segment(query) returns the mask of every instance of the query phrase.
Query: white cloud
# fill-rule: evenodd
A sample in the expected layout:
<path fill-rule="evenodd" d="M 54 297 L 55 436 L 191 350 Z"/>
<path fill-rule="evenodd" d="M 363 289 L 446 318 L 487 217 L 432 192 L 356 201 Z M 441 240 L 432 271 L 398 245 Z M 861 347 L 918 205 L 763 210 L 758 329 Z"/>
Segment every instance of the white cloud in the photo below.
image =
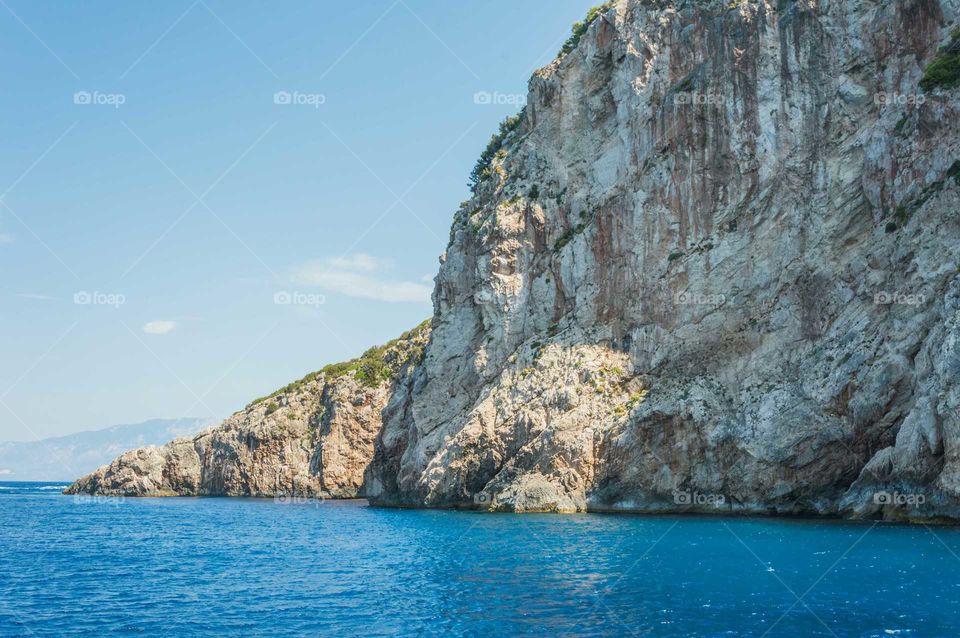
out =
<path fill-rule="evenodd" d="M 169 333 L 175 329 L 178 322 L 165 320 L 155 320 L 149 322 L 143 326 L 143 332 L 147 334 L 152 334 L 157 335 Z"/>
<path fill-rule="evenodd" d="M 366 254 L 360 253 L 348 256 L 326 259 L 306 264 L 297 269 L 292 278 L 297 285 L 314 286 L 351 297 L 388 302 L 428 302 L 432 291 L 432 287 L 409 281 L 400 281 L 389 278 L 390 264 Z"/>
<path fill-rule="evenodd" d="M 326 264 L 331 267 L 343 270 L 351 271 L 374 272 L 388 268 L 390 264 L 387 262 L 379 260 L 365 253 L 358 253 L 353 255 L 333 258 L 325 260 Z"/>
<path fill-rule="evenodd" d="M 9 234 L 4 233 L 0 233 L 0 244 L 12 244 L 15 240 L 13 236 Z"/>
<path fill-rule="evenodd" d="M 0 469 L 0 476 L 4 476 L 11 475 L 14 473 L 9 469 Z"/>

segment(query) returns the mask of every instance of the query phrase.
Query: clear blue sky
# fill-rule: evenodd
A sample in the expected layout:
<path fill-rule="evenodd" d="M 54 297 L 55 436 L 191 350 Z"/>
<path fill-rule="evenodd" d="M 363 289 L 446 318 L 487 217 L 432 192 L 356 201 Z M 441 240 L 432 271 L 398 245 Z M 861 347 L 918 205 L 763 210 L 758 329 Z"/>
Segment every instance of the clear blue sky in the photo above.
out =
<path fill-rule="evenodd" d="M 350 358 L 431 316 L 429 292 L 457 204 L 468 196 L 467 174 L 500 119 L 515 112 L 532 70 L 549 62 L 590 0 L 365 0 L 361 2 L 231 2 L 219 0 L 120 3 L 1 0 L 0 17 L 3 142 L 0 165 L 0 440 L 27 440 L 163 416 L 224 417 L 250 400 L 328 363 Z M 476 104 L 477 92 L 499 93 L 492 104 Z"/>

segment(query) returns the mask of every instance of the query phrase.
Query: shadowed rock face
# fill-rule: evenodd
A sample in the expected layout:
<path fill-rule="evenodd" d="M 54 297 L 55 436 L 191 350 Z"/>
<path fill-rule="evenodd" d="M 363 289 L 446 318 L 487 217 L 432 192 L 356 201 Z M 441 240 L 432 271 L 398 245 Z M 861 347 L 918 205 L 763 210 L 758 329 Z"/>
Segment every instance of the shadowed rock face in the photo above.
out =
<path fill-rule="evenodd" d="M 423 357 L 399 357 L 390 381 L 373 388 L 359 384 L 354 374 L 311 382 L 276 397 L 276 412 L 259 403 L 200 436 L 129 453 L 70 488 L 74 491 L 131 494 L 300 494 L 344 497 L 366 494 L 375 504 L 527 511 L 728 511 L 931 520 L 960 518 L 960 115 L 960 90 L 918 90 L 923 70 L 958 24 L 959 0 L 780 0 L 769 2 L 619 0 L 592 22 L 576 48 L 532 77 L 527 110 L 488 166 L 473 198 L 457 212 L 434 292 L 432 331 Z"/>
<path fill-rule="evenodd" d="M 532 77 L 527 110 L 471 199 L 458 211 L 436 285 L 432 338 L 423 363 L 391 397 L 367 479 L 367 493 L 374 503 L 521 510 L 741 511 L 931 519 L 960 516 L 960 391 L 960 278 L 960 90 L 920 92 L 922 70 L 957 26 L 960 0 L 805 0 L 718 2 L 620 0 L 594 20 L 576 49 Z"/>
<path fill-rule="evenodd" d="M 316 498 L 353 498 L 364 495 L 363 476 L 373 454 L 374 440 L 381 428 L 381 415 L 394 383 L 414 365 L 427 341 L 429 329 L 425 324 L 388 346 L 381 357 L 391 378 L 374 382 L 362 380 L 362 367 L 340 374 L 315 374 L 231 416 L 220 425 L 192 437 L 179 438 L 163 446 L 141 448 L 122 455 L 112 463 L 77 481 L 66 492 L 138 496 L 197 495 L 257 496 L 295 495 Z"/>

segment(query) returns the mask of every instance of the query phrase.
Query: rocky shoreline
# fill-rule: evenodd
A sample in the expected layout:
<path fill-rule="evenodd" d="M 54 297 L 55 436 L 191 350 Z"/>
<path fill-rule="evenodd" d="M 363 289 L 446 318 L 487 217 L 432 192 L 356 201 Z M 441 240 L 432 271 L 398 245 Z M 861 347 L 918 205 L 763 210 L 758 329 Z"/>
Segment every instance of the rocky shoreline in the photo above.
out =
<path fill-rule="evenodd" d="M 960 88 L 949 83 L 953 47 L 960 46 L 960 0 L 820 1 L 617 0 L 591 13 L 555 60 L 531 77 L 526 109 L 503 124 L 473 171 L 473 196 L 458 209 L 436 281 L 431 326 L 403 339 L 390 371 L 372 384 L 358 366 L 332 370 L 238 413 L 214 430 L 158 448 L 130 452 L 70 488 L 74 493 L 265 495 L 299 493 L 327 498 L 366 496 L 373 505 L 520 511 L 740 512 L 927 522 L 960 521 Z"/>

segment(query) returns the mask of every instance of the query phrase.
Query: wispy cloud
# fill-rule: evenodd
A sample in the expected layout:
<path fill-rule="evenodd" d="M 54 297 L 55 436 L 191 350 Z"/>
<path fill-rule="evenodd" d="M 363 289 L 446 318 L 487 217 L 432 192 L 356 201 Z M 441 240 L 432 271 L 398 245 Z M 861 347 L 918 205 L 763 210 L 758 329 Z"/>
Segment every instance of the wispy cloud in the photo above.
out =
<path fill-rule="evenodd" d="M 49 301 L 50 300 L 54 300 L 55 298 L 48 295 L 37 293 L 31 293 L 19 293 L 15 296 L 22 298 L 28 299 Z"/>
<path fill-rule="evenodd" d="M 0 244 L 9 244 L 14 243 L 15 239 L 12 235 L 5 233 L 0 233 Z"/>
<path fill-rule="evenodd" d="M 397 280 L 390 277 L 391 267 L 390 263 L 363 253 L 359 253 L 350 256 L 331 258 L 307 263 L 297 269 L 293 276 L 294 283 L 303 286 L 315 286 L 325 290 L 356 298 L 369 299 L 386 302 L 429 302 L 432 289 L 424 284 L 410 281 Z"/>
<path fill-rule="evenodd" d="M 157 335 L 168 334 L 176 328 L 178 322 L 166 320 L 155 320 L 149 322 L 143 326 L 143 332 L 147 334 Z"/>
<path fill-rule="evenodd" d="M 0 476 L 6 476 L 11 475 L 14 473 L 9 469 L 0 469 Z"/>

